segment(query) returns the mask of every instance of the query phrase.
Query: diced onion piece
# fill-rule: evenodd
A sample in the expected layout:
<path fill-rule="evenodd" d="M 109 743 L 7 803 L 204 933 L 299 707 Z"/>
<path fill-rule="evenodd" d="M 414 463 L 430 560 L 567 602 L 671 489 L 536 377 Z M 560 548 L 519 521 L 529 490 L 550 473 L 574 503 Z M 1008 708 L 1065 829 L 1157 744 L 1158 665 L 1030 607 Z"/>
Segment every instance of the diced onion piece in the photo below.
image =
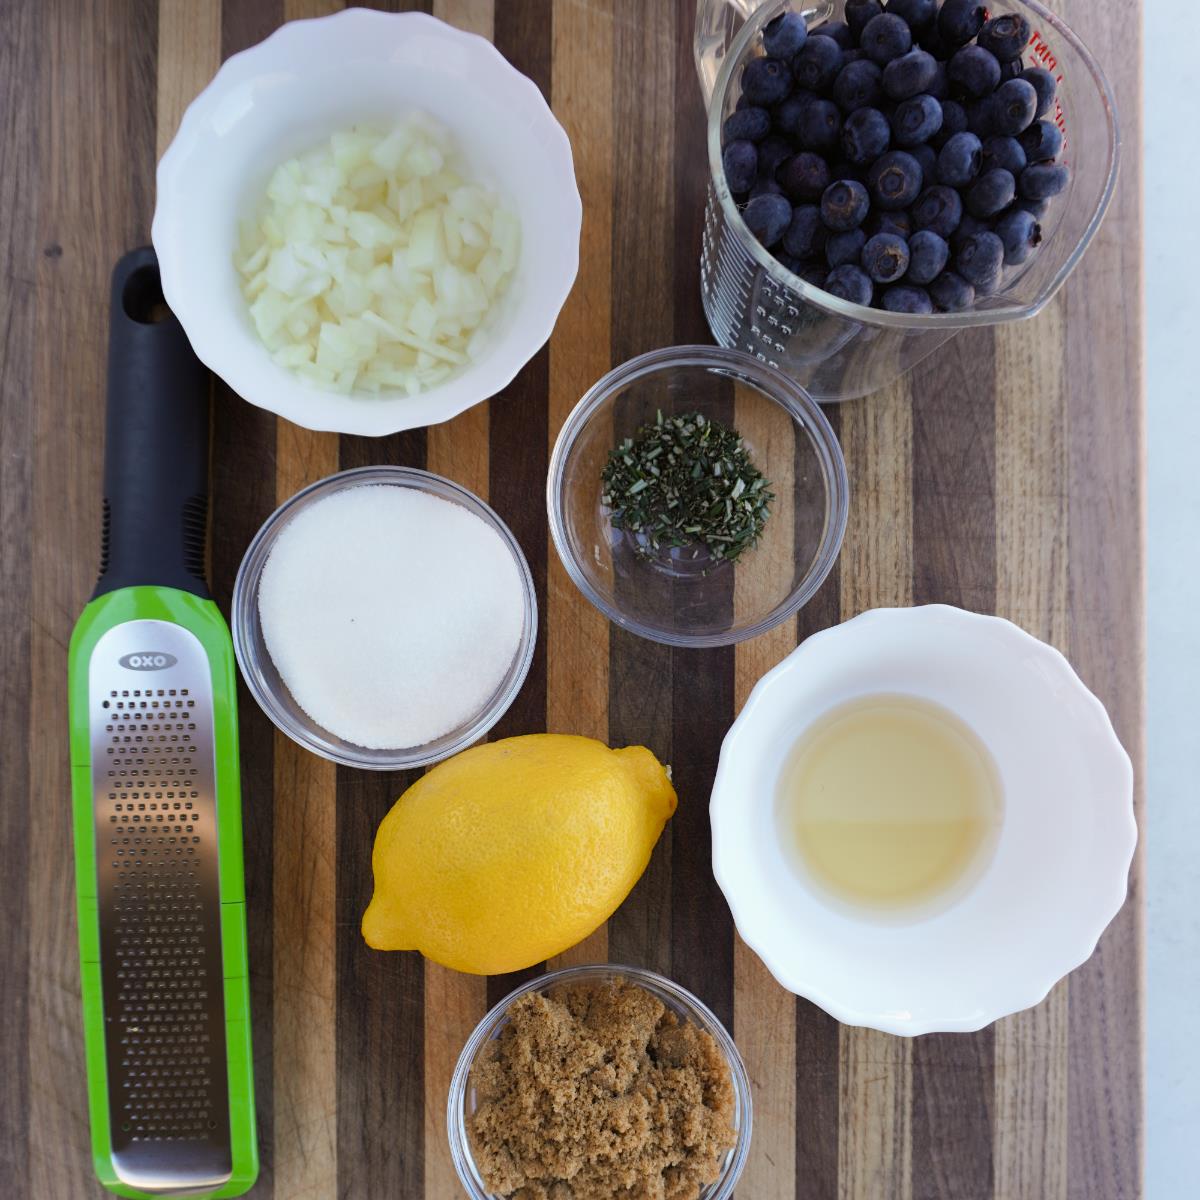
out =
<path fill-rule="evenodd" d="M 487 348 L 495 303 L 512 279 L 521 250 L 518 219 L 494 193 L 467 180 L 448 132 L 426 114 L 414 112 L 389 129 L 361 126 L 335 133 L 327 143 L 280 165 L 271 175 L 258 220 L 241 223 L 234 257 L 253 325 L 277 364 L 318 387 L 343 393 L 397 391 L 412 395 L 440 383 Z"/>

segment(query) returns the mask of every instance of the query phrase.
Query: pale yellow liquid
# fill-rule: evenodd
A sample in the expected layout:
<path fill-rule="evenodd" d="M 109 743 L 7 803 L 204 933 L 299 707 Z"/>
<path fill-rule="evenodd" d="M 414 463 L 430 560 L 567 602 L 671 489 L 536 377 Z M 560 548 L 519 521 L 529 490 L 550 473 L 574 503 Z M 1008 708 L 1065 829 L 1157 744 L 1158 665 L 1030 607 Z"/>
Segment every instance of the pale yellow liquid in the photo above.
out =
<path fill-rule="evenodd" d="M 830 712 L 805 733 L 791 751 L 780 778 L 777 806 L 783 849 L 804 875 L 833 897 L 856 906 L 880 910 L 936 908 L 962 894 L 987 863 L 999 829 L 1003 804 L 998 772 L 988 750 L 963 722 L 942 707 L 916 698 L 896 695 L 875 695 L 857 699 Z"/>

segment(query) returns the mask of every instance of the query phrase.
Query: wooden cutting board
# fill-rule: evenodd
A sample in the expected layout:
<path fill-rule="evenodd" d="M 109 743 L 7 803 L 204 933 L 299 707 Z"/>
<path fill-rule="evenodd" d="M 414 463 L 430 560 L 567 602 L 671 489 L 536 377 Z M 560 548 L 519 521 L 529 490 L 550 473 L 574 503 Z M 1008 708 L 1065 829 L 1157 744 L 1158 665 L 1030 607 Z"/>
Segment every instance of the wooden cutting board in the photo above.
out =
<path fill-rule="evenodd" d="M 735 650 L 671 651 L 611 630 L 573 588 L 548 545 L 542 490 L 552 438 L 579 395 L 612 365 L 654 346 L 711 340 L 698 303 L 698 260 L 707 154 L 690 40 L 695 0 L 434 0 L 433 13 L 484 35 L 540 86 L 572 137 L 585 216 L 580 277 L 549 344 L 502 395 L 447 425 L 374 441 L 305 432 L 217 388 L 213 456 L 213 585 L 224 606 L 247 541 L 276 503 L 325 473 L 370 463 L 407 463 L 448 475 L 490 500 L 521 541 L 534 573 L 543 622 L 530 680 L 494 736 L 549 729 L 648 745 L 673 765 L 682 803 L 644 878 L 611 922 L 562 961 L 614 960 L 655 967 L 699 994 L 733 1030 L 754 1080 L 756 1133 L 740 1196 L 761 1200 L 1128 1200 L 1141 1191 L 1142 901 L 1137 864 L 1130 899 L 1091 959 L 1036 1008 L 974 1035 L 901 1040 L 845 1027 L 779 989 L 738 939 L 709 867 L 707 798 L 722 736 L 756 678 L 808 633 L 872 606 L 942 601 L 1009 617 L 1064 650 L 1107 705 L 1136 764 L 1142 755 L 1142 416 L 1138 6 L 1109 0 L 1058 0 L 1055 4 L 1098 55 L 1115 86 L 1125 134 L 1124 170 L 1114 206 L 1089 255 L 1057 300 L 1032 323 L 963 334 L 896 387 L 831 411 L 848 459 L 854 498 L 841 564 L 800 619 Z M 48 1200 L 101 1196 L 89 1165 L 71 871 L 65 700 L 66 645 L 97 569 L 109 269 L 122 251 L 148 240 L 156 162 L 186 105 L 226 56 L 261 39 L 283 20 L 328 11 L 314 0 L 11 0 L 0 9 L 0 720 L 4 797 L 0 807 L 0 1173 L 13 1195 Z M 358 936 L 375 826 L 410 778 L 335 769 L 284 740 L 244 694 L 241 721 L 257 1089 L 263 1164 L 257 1199 L 446 1200 L 460 1194 L 446 1148 L 442 1113 L 451 1067 L 470 1028 L 516 980 L 466 978 L 406 955 L 371 953 Z"/>

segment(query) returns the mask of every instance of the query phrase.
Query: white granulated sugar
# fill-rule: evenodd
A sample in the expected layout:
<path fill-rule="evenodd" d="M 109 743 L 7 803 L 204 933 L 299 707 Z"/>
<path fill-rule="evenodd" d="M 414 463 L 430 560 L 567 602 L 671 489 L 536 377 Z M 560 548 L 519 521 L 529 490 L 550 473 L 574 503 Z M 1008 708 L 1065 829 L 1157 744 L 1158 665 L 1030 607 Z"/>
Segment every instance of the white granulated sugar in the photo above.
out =
<path fill-rule="evenodd" d="M 319 726 L 349 742 L 371 749 L 397 749 L 423 745 L 455 729 L 480 712 L 502 681 L 517 652 L 524 622 L 524 592 L 520 572 L 503 538 L 478 517 L 458 504 L 407 488 L 388 485 L 360 485 L 330 495 L 297 514 L 280 533 L 261 576 L 259 607 L 263 636 L 271 658 L 296 702 Z"/>

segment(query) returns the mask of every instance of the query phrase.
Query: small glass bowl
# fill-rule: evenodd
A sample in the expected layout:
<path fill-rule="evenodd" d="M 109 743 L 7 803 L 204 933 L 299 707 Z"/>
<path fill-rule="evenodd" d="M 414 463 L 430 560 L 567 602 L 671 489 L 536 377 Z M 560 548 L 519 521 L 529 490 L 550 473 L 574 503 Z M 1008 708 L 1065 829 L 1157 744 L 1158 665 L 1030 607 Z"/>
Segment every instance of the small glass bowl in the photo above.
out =
<path fill-rule="evenodd" d="M 462 1186 L 471 1200 L 502 1200 L 496 1193 L 489 1192 L 476 1166 L 471 1148 L 467 1124 L 476 1107 L 475 1091 L 470 1082 L 471 1073 L 485 1044 L 495 1039 L 507 1022 L 507 1010 L 514 1000 L 530 992 L 546 993 L 555 984 L 585 980 L 604 983 L 623 979 L 652 993 L 683 1021 L 694 1025 L 713 1037 L 729 1069 L 735 1098 L 734 1125 L 737 1142 L 727 1155 L 720 1176 L 700 1193 L 696 1200 L 728 1200 L 745 1166 L 752 1135 L 752 1099 L 748 1074 L 734 1042 L 714 1013 L 696 997 L 664 976 L 640 968 L 615 964 L 597 964 L 568 968 L 539 976 L 518 988 L 491 1009 L 474 1030 L 460 1054 L 450 1085 L 447 1109 L 447 1126 L 451 1155 Z"/>
<path fill-rule="evenodd" d="M 816 402 L 793 380 L 742 352 L 703 346 L 677 346 L 651 352 L 622 364 L 596 383 L 569 415 L 554 446 L 548 477 L 547 500 L 551 533 L 558 554 L 574 583 L 609 620 L 645 638 L 675 646 L 706 647 L 726 645 L 759 635 L 793 615 L 815 594 L 835 563 L 845 533 L 849 492 L 845 463 L 836 435 Z M 666 417 L 695 411 L 736 429 L 775 494 L 760 542 L 733 563 L 713 559 L 703 547 L 662 548 L 647 558 L 634 535 L 613 527 L 610 510 L 601 502 L 601 472 L 613 447 L 661 413 Z"/>
<path fill-rule="evenodd" d="M 484 735 L 502 717 L 522 686 L 532 663 L 537 631 L 536 593 L 528 564 L 513 534 L 489 506 L 460 485 L 434 474 L 408 467 L 380 466 L 349 470 L 324 478 L 293 495 L 269 517 L 252 540 L 238 570 L 232 600 L 232 634 L 237 661 L 250 692 L 274 724 L 296 742 L 320 756 L 344 765 L 374 770 L 399 770 L 421 767 L 451 756 Z M 258 599 L 262 572 L 279 535 L 295 514 L 336 492 L 370 483 L 411 488 L 463 506 L 495 530 L 508 546 L 523 582 L 524 620 L 519 645 L 504 679 L 480 711 L 461 726 L 424 745 L 391 749 L 369 749 L 345 740 L 314 722 L 295 701 L 269 656 L 261 628 Z"/>

